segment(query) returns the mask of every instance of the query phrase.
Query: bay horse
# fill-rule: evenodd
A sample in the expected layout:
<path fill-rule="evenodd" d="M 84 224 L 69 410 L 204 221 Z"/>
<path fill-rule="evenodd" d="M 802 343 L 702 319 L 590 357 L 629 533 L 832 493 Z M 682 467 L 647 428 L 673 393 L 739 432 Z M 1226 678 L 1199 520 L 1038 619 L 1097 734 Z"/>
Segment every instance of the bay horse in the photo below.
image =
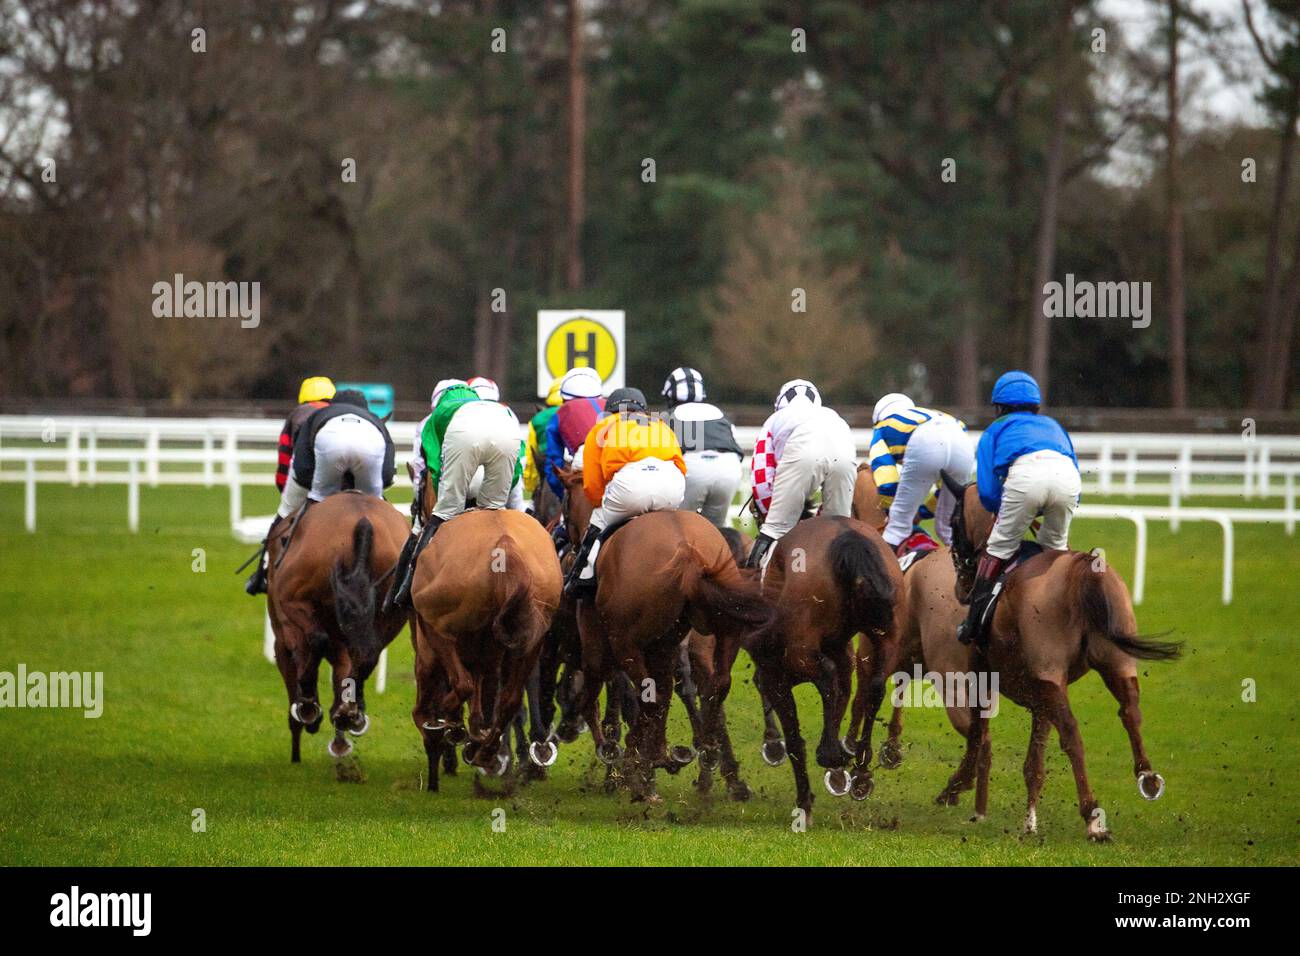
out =
<path fill-rule="evenodd" d="M 408 621 L 405 612 L 383 613 L 382 597 L 393 585 L 388 571 L 393 566 L 411 527 L 387 501 L 356 491 L 344 491 L 305 506 L 290 534 L 280 535 L 268 543 L 268 611 L 275 636 L 275 658 L 288 692 L 292 763 L 300 762 L 301 731 L 316 734 L 324 718 L 316 695 L 320 661 L 327 660 L 332 667 L 333 699 L 329 714 L 336 733 L 328 748 L 334 758 L 347 756 L 353 748 L 345 735 L 362 736 L 370 725 L 365 710 L 364 684 L 376 665 L 381 652 Z"/>
<path fill-rule="evenodd" d="M 412 586 L 417 696 L 411 716 L 422 737 L 428 761 L 428 791 L 437 792 L 439 763 L 448 744 L 466 743 L 461 757 L 480 770 L 500 776 L 508 764 L 508 750 L 502 755 L 502 736 L 519 713 L 527 680 L 533 672 L 561 595 L 561 572 L 551 539 L 541 524 L 523 512 L 504 510 L 471 510 L 446 521 L 419 557 Z M 471 703 L 468 725 L 463 722 L 464 703 Z"/>
<path fill-rule="evenodd" d="M 855 800 L 867 799 L 874 786 L 870 769 L 872 725 L 885 693 L 887 678 L 898 662 L 901 615 L 896 599 L 903 582 L 892 552 L 872 526 L 850 517 L 818 516 L 802 520 L 774 546 L 763 580 L 763 592 L 778 609 L 774 625 L 755 634 L 747 647 L 757 666 L 756 682 L 780 719 L 796 785 L 796 803 L 810 823 L 813 800 L 793 689 L 798 683 L 813 682 L 823 701 L 823 731 L 815 754 L 819 765 L 827 769 L 826 786 L 837 797 L 851 792 Z M 849 699 L 853 666 L 851 641 L 860 632 L 871 647 L 871 666 L 862 684 L 866 689 L 862 734 L 849 754 L 838 733 Z M 854 759 L 851 771 L 843 770 L 851 755 Z"/>
<path fill-rule="evenodd" d="M 1032 728 L 1023 772 L 1029 797 L 1024 832 L 1037 833 L 1037 805 L 1045 777 L 1044 760 L 1046 743 L 1053 726 L 1071 763 L 1087 838 L 1098 842 L 1110 839 L 1104 815 L 1092 791 L 1086 771 L 1083 741 L 1068 700 L 1068 686 L 1094 668 L 1119 704 L 1119 716 L 1129 736 L 1139 794 L 1149 801 L 1164 794 L 1164 779 L 1153 770 L 1142 741 L 1137 660 L 1167 661 L 1180 657 L 1182 644 L 1139 636 L 1130 595 L 1121 577 L 1097 553 L 1045 550 L 1020 562 L 1009 573 L 988 628 L 987 646 L 974 649 L 974 668 L 999 674 L 999 692 L 1031 712 Z M 958 503 L 953 518 L 953 558 L 959 596 L 968 598 L 979 556 L 996 518 L 981 505 L 975 485 L 962 485 L 943 476 Z M 988 761 L 980 758 L 988 739 L 988 720 L 973 706 L 965 756 L 941 798 L 969 788 L 971 777 L 977 774 L 976 820 L 987 814 Z"/>
<path fill-rule="evenodd" d="M 712 523 L 698 513 L 675 510 L 651 512 L 632 519 L 604 542 L 596 558 L 597 591 L 594 600 L 579 599 L 578 616 L 584 679 L 577 706 L 592 730 L 598 755 L 612 753 L 597 711 L 599 690 L 621 672 L 630 680 L 638 705 L 627 739 L 623 773 L 634 801 L 659 802 L 654 776 L 655 769 L 679 770 L 695 756 L 686 748 L 667 749 L 666 727 L 680 645 L 691 629 L 714 638 L 706 683 L 700 697 L 701 752 L 711 764 L 720 763 L 725 729 L 724 702 L 730 689 L 732 667 L 744 640 L 750 633 L 770 625 L 774 612 L 753 577 L 739 570 L 728 541 Z M 581 494 L 579 474 L 563 475 L 571 499 Z M 569 525 L 573 540 L 580 540 L 586 528 Z"/>
<path fill-rule="evenodd" d="M 915 666 L 920 664 L 924 673 L 965 674 L 971 671 L 973 651 L 955 639 L 956 629 L 966 613 L 957 597 L 956 572 L 947 548 L 942 545 L 932 554 L 913 560 L 903 575 L 902 602 L 908 607 L 901 633 L 897 671 L 911 675 Z M 879 495 L 868 465 L 861 463 L 855 485 L 852 509 L 852 515 L 882 532 L 888 520 L 888 509 L 881 506 Z M 859 686 L 853 701 L 848 739 L 856 739 L 865 715 L 866 697 L 864 689 L 871 667 L 870 642 L 861 639 L 857 663 Z M 903 761 L 901 739 L 904 707 L 894 703 L 886 740 L 880 747 L 879 762 L 884 769 L 896 769 Z M 965 739 L 970 725 L 970 709 L 950 702 L 945 708 L 953 728 Z M 987 740 L 982 760 L 989 760 L 991 756 Z M 942 797 L 940 802 L 953 802 L 948 797 Z"/>

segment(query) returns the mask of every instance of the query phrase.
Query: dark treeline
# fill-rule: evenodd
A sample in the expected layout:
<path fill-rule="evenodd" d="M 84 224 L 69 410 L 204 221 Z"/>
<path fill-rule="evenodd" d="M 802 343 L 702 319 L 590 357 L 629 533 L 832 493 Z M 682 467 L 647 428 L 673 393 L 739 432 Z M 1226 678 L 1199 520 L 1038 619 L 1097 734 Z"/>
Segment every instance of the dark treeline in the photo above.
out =
<path fill-rule="evenodd" d="M 761 402 L 786 377 L 814 377 L 835 402 L 866 402 L 888 388 L 908 388 L 925 400 L 977 406 L 993 376 L 1014 365 L 1038 372 L 1058 405 L 1288 407 L 1296 385 L 1295 315 L 1300 309 L 1300 199 L 1291 181 L 1300 98 L 1300 12 L 1287 0 L 1248 0 L 1231 23 L 1211 21 L 1194 0 L 1134 0 L 1143 22 L 1107 20 L 1092 0 L 519 0 L 98 0 L 0 0 L 0 394 L 172 399 L 287 395 L 304 373 L 391 381 L 408 401 L 448 374 L 492 374 L 518 399 L 532 393 L 535 310 L 548 307 L 626 308 L 629 317 L 629 380 L 653 390 L 679 362 L 703 368 L 720 398 Z M 225 319 L 155 318 L 152 286 L 179 273 L 188 279 L 260 282 L 261 324 L 252 330 Z M 1080 282 L 1151 282 L 1150 328 L 1119 318 L 1044 318 L 1041 289 L 1071 273 Z M 1199 63 L 1212 61 L 1257 87 L 1267 125 L 1209 124 L 1197 113 Z M 1228 32 L 1255 40 L 1225 52 Z"/>

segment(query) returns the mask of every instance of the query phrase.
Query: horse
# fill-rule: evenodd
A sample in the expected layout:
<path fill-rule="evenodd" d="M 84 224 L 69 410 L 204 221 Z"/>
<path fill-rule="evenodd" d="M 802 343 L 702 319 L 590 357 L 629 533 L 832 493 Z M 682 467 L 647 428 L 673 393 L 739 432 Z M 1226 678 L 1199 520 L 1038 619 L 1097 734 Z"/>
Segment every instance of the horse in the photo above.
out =
<path fill-rule="evenodd" d="M 955 632 L 965 613 L 956 594 L 956 573 L 946 547 L 941 545 L 934 553 L 915 558 L 904 572 L 902 599 L 908 610 L 900 635 L 898 672 L 910 674 L 919 663 L 925 673 L 969 674 L 973 652 L 955 640 Z M 852 516 L 882 532 L 888 520 L 888 509 L 880 505 L 880 498 L 868 464 L 860 464 L 854 490 Z M 848 739 L 856 739 L 864 718 L 866 701 L 864 690 L 871 666 L 869 641 L 862 639 L 856 663 L 859 676 L 858 691 L 853 700 Z M 895 701 L 888 729 L 888 736 L 878 752 L 881 768 L 896 769 L 904 760 L 901 745 L 903 707 Z M 969 708 L 952 703 L 945 706 L 954 729 L 965 739 L 970 723 Z"/>
<path fill-rule="evenodd" d="M 365 710 L 364 685 L 383 650 L 396 636 L 408 619 L 403 612 L 384 613 L 381 598 L 393 584 L 390 573 L 410 529 L 405 519 L 386 501 L 355 491 L 344 491 L 303 507 L 290 531 L 268 542 L 268 611 L 275 637 L 275 658 L 288 692 L 292 763 L 300 762 L 301 732 L 317 733 L 324 717 L 317 699 L 318 668 L 323 658 L 332 666 L 333 702 L 329 713 L 336 733 L 327 750 L 336 758 L 346 757 L 353 749 L 344 732 L 359 737 L 370 727 Z"/>
<path fill-rule="evenodd" d="M 896 665 L 899 649 L 900 609 L 896 605 L 902 581 L 896 560 L 877 532 L 866 523 L 849 517 L 821 516 L 803 519 L 773 547 L 763 581 L 763 593 L 779 608 L 774 625 L 753 635 L 747 647 L 757 666 L 756 682 L 780 719 L 795 780 L 797 805 L 810 823 L 813 799 L 808 780 L 805 750 L 792 688 L 803 682 L 815 683 L 823 702 L 823 731 L 816 753 L 819 765 L 827 769 L 824 782 L 834 796 L 851 792 L 855 800 L 867 799 L 875 785 L 870 771 L 872 725 L 885 693 L 885 681 Z M 853 666 L 850 643 L 856 633 L 863 633 L 872 649 L 872 665 L 862 684 L 866 689 L 862 735 L 850 751 L 840 740 L 839 729 L 849 697 Z M 843 769 L 852 755 L 852 771 Z"/>
<path fill-rule="evenodd" d="M 631 682 L 638 706 L 627 739 L 623 771 L 634 801 L 659 802 L 653 774 L 656 768 L 679 770 L 695 758 L 689 747 L 667 748 L 666 726 L 680 644 L 691 630 L 714 637 L 705 688 L 700 700 L 701 751 L 710 764 L 720 763 L 725 731 L 724 701 L 729 693 L 732 667 L 745 636 L 770 624 L 774 613 L 751 575 L 740 572 L 728 541 L 715 526 L 697 512 L 654 511 L 632 519 L 604 542 L 596 558 L 597 591 L 594 600 L 578 600 L 578 618 L 584 679 L 576 706 L 592 730 L 599 757 L 607 762 L 616 756 L 617 741 L 609 740 L 596 711 L 599 689 L 622 672 Z M 582 493 L 578 473 L 563 474 L 570 500 Z M 586 528 L 570 522 L 569 533 L 576 541 Z M 570 511 L 565 521 L 575 522 L 577 516 Z"/>
<path fill-rule="evenodd" d="M 1088 839 L 1099 843 L 1110 839 L 1103 812 L 1093 793 L 1086 772 L 1083 740 L 1068 700 L 1068 686 L 1094 668 L 1119 704 L 1119 716 L 1129 736 L 1138 791 L 1146 800 L 1157 800 L 1166 789 L 1162 776 L 1153 770 L 1141 736 L 1137 660 L 1166 661 L 1179 658 L 1183 644 L 1140 636 L 1129 592 L 1121 577 L 1096 553 L 1046 550 L 1019 562 L 1008 574 L 988 629 L 987 645 L 974 650 L 975 668 L 999 674 L 999 692 L 1031 712 L 1032 728 L 1023 772 L 1029 797 L 1023 831 L 1037 833 L 1037 805 L 1045 777 L 1044 762 L 1046 743 L 1053 726 L 1073 768 L 1079 807 Z M 994 516 L 982 507 L 975 485 L 961 485 L 945 475 L 943 479 L 958 501 L 954 515 L 952 556 L 959 595 L 968 600 L 978 559 L 994 523 Z M 977 773 L 976 820 L 986 817 L 989 762 L 982 758 L 988 738 L 988 717 L 972 706 L 965 757 L 939 799 L 951 803 Z"/>
<path fill-rule="evenodd" d="M 535 667 L 560 598 L 562 574 L 548 533 L 531 516 L 511 510 L 478 510 L 465 512 L 443 524 L 419 558 L 412 587 L 417 694 L 411 717 L 421 733 L 428 761 L 428 792 L 438 791 L 438 766 L 448 744 L 466 743 L 461 757 L 484 772 L 501 775 L 510 763 L 508 747 L 502 754 L 502 737 L 520 710 L 526 683 Z M 464 704 L 470 702 L 469 726 L 462 722 Z"/>

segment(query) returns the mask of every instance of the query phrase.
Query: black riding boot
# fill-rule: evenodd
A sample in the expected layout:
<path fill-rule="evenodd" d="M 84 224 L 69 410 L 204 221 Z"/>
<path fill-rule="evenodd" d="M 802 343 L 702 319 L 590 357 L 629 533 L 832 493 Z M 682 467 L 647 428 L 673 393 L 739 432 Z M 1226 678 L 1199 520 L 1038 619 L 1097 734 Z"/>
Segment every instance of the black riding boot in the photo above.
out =
<path fill-rule="evenodd" d="M 970 597 L 970 603 L 967 618 L 958 626 L 957 637 L 961 644 L 968 645 L 978 640 L 980 647 L 984 645 L 986 639 L 984 633 L 984 618 L 994 595 L 995 585 L 1006 561 L 987 554 L 981 557 Z"/>
<path fill-rule="evenodd" d="M 254 572 L 248 579 L 245 586 L 246 593 L 253 596 L 267 593 L 267 554 L 268 544 L 281 520 L 278 514 L 273 520 L 266 536 L 262 541 Z"/>
<path fill-rule="evenodd" d="M 398 607 L 405 609 L 410 607 L 410 591 L 419 556 L 440 525 L 447 520 L 431 514 L 418 535 L 412 535 L 404 548 L 394 575 L 398 583 L 396 592 L 391 592 L 391 599 L 385 605 L 386 610 Z M 403 559 L 407 559 L 404 567 Z"/>
<path fill-rule="evenodd" d="M 766 553 L 777 539 L 760 532 L 753 545 L 744 563 L 744 568 L 759 568 Z"/>
<path fill-rule="evenodd" d="M 564 592 L 570 596 L 586 596 L 593 592 L 596 585 L 594 575 L 588 580 L 580 581 L 579 575 L 587 563 L 588 557 L 595 543 L 600 537 L 603 530 L 589 525 L 584 537 L 578 548 L 575 560 L 565 581 Z"/>

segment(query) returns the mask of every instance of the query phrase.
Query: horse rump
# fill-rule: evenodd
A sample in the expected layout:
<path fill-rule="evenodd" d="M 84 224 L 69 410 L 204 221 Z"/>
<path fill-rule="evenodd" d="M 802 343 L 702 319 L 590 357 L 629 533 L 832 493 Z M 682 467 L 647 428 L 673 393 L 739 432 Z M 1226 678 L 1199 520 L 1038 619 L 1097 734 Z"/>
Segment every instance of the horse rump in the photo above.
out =
<path fill-rule="evenodd" d="M 1183 642 L 1159 640 L 1159 636 L 1144 636 L 1133 632 L 1131 605 L 1126 588 L 1114 571 L 1108 568 L 1098 572 L 1092 569 L 1093 556 L 1087 552 L 1077 555 L 1078 594 L 1083 617 L 1089 632 L 1107 640 L 1132 657 L 1143 660 L 1166 661 L 1181 658 Z M 1126 607 L 1128 614 L 1120 613 Z"/>
<path fill-rule="evenodd" d="M 866 634 L 887 632 L 892 626 L 894 618 L 895 587 L 878 549 L 872 540 L 855 530 L 847 529 L 838 534 L 831 542 L 828 553 L 834 578 L 844 599 L 849 621 L 857 631 Z"/>
<path fill-rule="evenodd" d="M 508 534 L 502 534 L 492 550 L 493 560 L 491 568 L 494 611 L 491 624 L 492 636 L 509 651 L 520 650 L 528 637 L 536 610 L 532 598 L 533 578 L 513 538 Z"/>
<path fill-rule="evenodd" d="M 350 565 L 340 558 L 331 570 L 331 583 L 336 617 L 344 643 L 355 656 L 362 660 L 371 661 L 378 656 L 378 641 L 375 630 L 376 590 L 369 567 L 374 535 L 373 527 L 367 518 L 361 517 L 353 530 L 352 561 Z"/>
<path fill-rule="evenodd" d="M 729 541 L 727 554 L 709 562 L 689 541 L 679 544 L 670 566 L 680 582 L 681 591 L 691 606 L 701 612 L 712 627 L 731 625 L 754 631 L 763 631 L 771 625 L 775 616 L 775 607 L 762 593 L 757 583 L 741 574 L 734 560 L 728 560 L 734 553 Z"/>

